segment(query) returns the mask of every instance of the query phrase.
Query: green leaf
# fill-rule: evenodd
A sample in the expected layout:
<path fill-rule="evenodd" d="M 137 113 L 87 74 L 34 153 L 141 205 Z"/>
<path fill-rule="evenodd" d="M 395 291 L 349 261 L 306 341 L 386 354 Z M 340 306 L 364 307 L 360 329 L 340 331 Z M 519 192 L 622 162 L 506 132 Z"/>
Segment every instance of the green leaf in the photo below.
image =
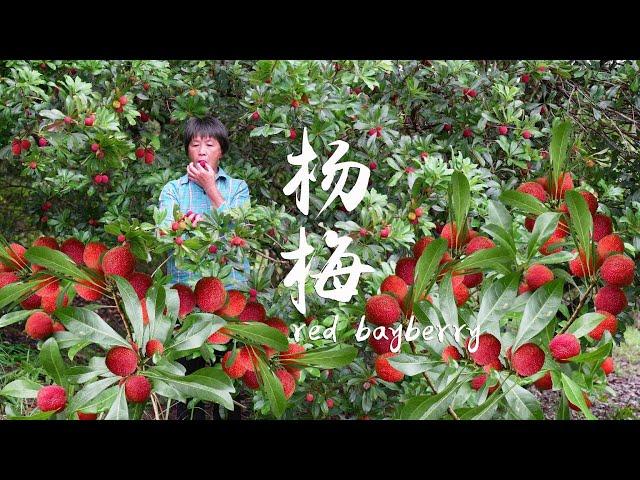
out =
<path fill-rule="evenodd" d="M 463 259 L 456 267 L 456 272 L 463 271 L 467 271 L 477 269 L 495 268 L 496 265 L 501 264 L 510 265 L 513 261 L 513 254 L 506 248 L 501 246 L 497 246 L 492 248 L 479 250 Z"/>
<path fill-rule="evenodd" d="M 482 230 L 489 234 L 492 238 L 498 245 L 503 247 L 507 249 L 511 256 L 512 260 L 515 260 L 517 251 L 513 235 L 498 225 L 494 224 L 489 224 L 481 227 Z"/>
<path fill-rule="evenodd" d="M 99 380 L 95 382 L 86 385 L 73 396 L 67 409 L 70 415 L 74 415 L 76 411 L 80 410 L 89 402 L 95 398 L 106 389 L 120 380 L 120 377 L 115 376 Z"/>
<path fill-rule="evenodd" d="M 484 325 L 499 322 L 503 315 L 510 310 L 517 295 L 519 285 L 520 275 L 518 271 L 493 282 L 487 290 L 483 292 L 478 315 L 475 326 L 479 328 L 479 333 L 483 333 L 485 329 Z"/>
<path fill-rule="evenodd" d="M 43 344 L 39 356 L 40 362 L 43 367 L 49 376 L 53 379 L 54 383 L 67 389 L 68 387 L 68 383 L 66 377 L 66 367 L 63 360 L 57 343 L 55 339 L 50 337 Z"/>
<path fill-rule="evenodd" d="M 76 280 L 78 279 L 89 280 L 93 279 L 90 275 L 78 268 L 73 260 L 61 251 L 55 250 L 42 246 L 34 246 L 25 251 L 25 258 L 34 264 L 41 265 L 51 272 Z"/>
<path fill-rule="evenodd" d="M 563 287 L 563 280 L 557 279 L 537 289 L 531 296 L 526 304 L 523 315 L 512 349 L 513 352 L 520 346 L 540 333 L 554 318 L 562 301 Z"/>
<path fill-rule="evenodd" d="M 456 171 L 451 175 L 450 192 L 451 201 L 450 203 L 450 207 L 454 215 L 454 219 L 456 224 L 456 233 L 457 235 L 455 244 L 459 246 L 461 242 L 459 240 L 466 230 L 466 220 L 470 204 L 470 186 L 467 177 L 460 171 Z"/>
<path fill-rule="evenodd" d="M 166 303 L 168 314 L 173 320 L 178 318 L 180 304 L 178 291 L 165 285 Z"/>
<path fill-rule="evenodd" d="M 566 333 L 573 334 L 576 338 L 580 338 L 588 334 L 595 328 L 605 319 L 605 315 L 600 314 L 592 312 L 580 316 L 572 323 L 566 331 Z"/>
<path fill-rule="evenodd" d="M 129 420 L 128 404 L 127 403 L 125 393 L 125 389 L 124 385 L 120 386 L 117 394 L 107 414 L 104 419 L 107 420 Z"/>
<path fill-rule="evenodd" d="M 611 341 L 600 346 L 596 349 L 592 351 L 581 354 L 571 358 L 571 362 L 580 363 L 588 363 L 592 362 L 598 364 L 602 363 L 607 357 L 611 355 L 612 348 L 613 346 Z"/>
<path fill-rule="evenodd" d="M 487 400 L 482 404 L 468 410 L 462 415 L 460 415 L 460 420 L 475 420 L 490 419 L 492 416 L 498 402 L 508 393 L 502 389 L 500 393 L 496 392 L 489 396 Z"/>
<path fill-rule="evenodd" d="M 530 259 L 534 256 L 540 246 L 543 245 L 556 229 L 560 215 L 559 213 L 547 212 L 537 217 L 528 243 L 527 258 Z"/>
<path fill-rule="evenodd" d="M 563 373 L 561 373 L 563 391 L 569 401 L 574 405 L 578 406 L 587 419 L 591 420 L 595 420 L 596 418 L 588 408 L 583 395 L 582 389 L 569 377 Z"/>
<path fill-rule="evenodd" d="M 462 369 L 451 381 L 442 391 L 434 395 L 413 397 L 406 402 L 399 417 L 403 420 L 415 420 L 438 419 L 442 417 L 447 410 L 454 398 L 457 391 L 467 379 L 465 376 L 462 381 L 458 382 Z"/>
<path fill-rule="evenodd" d="M 573 259 L 576 255 L 573 253 L 566 251 L 560 251 L 562 252 L 554 253 L 549 255 L 538 257 L 534 260 L 536 264 L 552 264 L 565 263 Z"/>
<path fill-rule="evenodd" d="M 212 333 L 217 330 L 219 325 L 224 324 L 224 320 L 212 314 L 193 314 L 186 318 L 196 319 L 188 328 L 179 334 L 170 342 L 165 347 L 165 352 L 169 354 L 169 351 L 179 352 L 199 348 L 204 344 Z"/>
<path fill-rule="evenodd" d="M 31 380 L 24 378 L 13 381 L 4 386 L 0 391 L 0 396 L 4 396 L 16 398 L 35 398 L 42 387 L 41 385 Z"/>
<path fill-rule="evenodd" d="M 29 296 L 37 286 L 39 282 L 37 281 L 31 281 L 24 283 L 14 283 L 7 285 L 0 289 L 0 310 L 11 304 L 19 300 L 23 297 Z"/>
<path fill-rule="evenodd" d="M 448 272 L 440 284 L 439 297 L 439 307 L 446 324 L 451 326 L 458 327 L 458 312 L 453 291 L 452 276 L 451 272 Z"/>
<path fill-rule="evenodd" d="M 549 180 L 549 187 L 552 192 L 556 182 L 560 178 L 560 174 L 564 172 L 568 149 L 571 139 L 571 122 L 567 121 L 560 122 L 557 122 L 552 128 L 549 152 L 551 166 L 552 176 Z"/>
<path fill-rule="evenodd" d="M 421 298 L 422 294 L 429 290 L 432 285 L 438 271 L 440 261 L 447 249 L 447 240 L 443 238 L 438 238 L 430 243 L 425 249 L 419 259 L 416 266 L 415 282 L 413 286 L 413 304 L 417 299 Z"/>
<path fill-rule="evenodd" d="M 156 368 L 152 368 L 145 371 L 145 375 L 154 382 L 154 390 L 155 388 L 155 380 L 160 380 L 176 390 L 187 398 L 193 398 L 205 401 L 215 402 L 222 405 L 229 410 L 233 410 L 233 401 L 230 394 L 236 392 L 230 379 L 222 370 L 212 367 L 206 367 L 186 376 L 174 375 L 164 370 Z"/>
<path fill-rule="evenodd" d="M 257 357 L 257 373 L 259 377 L 262 389 L 264 392 L 269 402 L 273 414 L 277 419 L 281 418 L 285 411 L 287 400 L 285 397 L 282 385 L 274 373 L 270 370 L 268 366 L 261 357 Z"/>
<path fill-rule="evenodd" d="M 503 192 L 499 197 L 502 202 L 526 213 L 529 213 L 535 215 L 540 215 L 549 211 L 547 207 L 544 204 L 534 197 L 528 194 L 512 190 L 508 190 Z"/>
<path fill-rule="evenodd" d="M 526 389 L 515 383 L 512 379 L 508 378 L 502 383 L 502 389 L 506 390 L 505 399 L 517 419 L 528 420 L 532 419 L 537 420 L 543 420 L 543 412 L 540 403 L 532 393 Z"/>
<path fill-rule="evenodd" d="M 256 345 L 266 345 L 279 351 L 287 350 L 289 345 L 287 337 L 281 331 L 260 322 L 228 322 L 225 326 L 226 330 L 232 333 L 248 343 Z"/>
<path fill-rule="evenodd" d="M 571 190 L 566 192 L 565 196 L 565 200 L 570 213 L 570 221 L 572 228 L 575 232 L 577 242 L 579 246 L 585 253 L 587 265 L 591 265 L 592 251 L 591 242 L 593 231 L 593 221 L 587 204 L 584 198 L 576 191 Z"/>
<path fill-rule="evenodd" d="M 494 224 L 500 227 L 504 231 L 511 231 L 512 225 L 512 217 L 508 210 L 504 206 L 503 204 L 495 200 L 489 200 L 488 205 L 488 224 Z"/>
<path fill-rule="evenodd" d="M 392 367 L 408 376 L 412 376 L 420 374 L 438 365 L 442 365 L 443 362 L 431 360 L 428 357 L 419 355 L 399 354 L 388 359 L 388 360 Z"/>
<path fill-rule="evenodd" d="M 0 318 L 0 328 L 22 321 L 29 317 L 29 316 L 35 312 L 31 310 L 18 310 L 20 311 L 11 312 L 4 315 Z"/>
<path fill-rule="evenodd" d="M 354 346 L 342 344 L 336 344 L 323 347 L 315 348 L 304 353 L 301 358 L 289 360 L 289 363 L 299 364 L 301 366 L 308 366 L 326 369 L 339 368 L 349 365 L 354 360 L 357 355 L 358 351 Z"/>
<path fill-rule="evenodd" d="M 86 308 L 78 307 L 64 307 L 57 310 L 55 314 L 58 319 L 62 322 L 68 331 L 72 332 L 105 348 L 113 346 L 123 346 L 129 348 L 132 346 L 123 338 L 100 317 L 94 312 Z"/>
<path fill-rule="evenodd" d="M 144 347 L 143 342 L 143 333 L 144 327 L 142 315 L 142 308 L 136 292 L 128 281 L 124 278 L 117 275 L 112 276 L 115 282 L 123 302 L 125 313 L 131 324 L 133 329 L 133 338 L 136 343 L 142 347 Z"/>
<path fill-rule="evenodd" d="M 57 413 L 54 411 L 42 412 L 35 410 L 31 415 L 23 416 L 7 416 L 7 419 L 12 420 L 47 420 Z"/>

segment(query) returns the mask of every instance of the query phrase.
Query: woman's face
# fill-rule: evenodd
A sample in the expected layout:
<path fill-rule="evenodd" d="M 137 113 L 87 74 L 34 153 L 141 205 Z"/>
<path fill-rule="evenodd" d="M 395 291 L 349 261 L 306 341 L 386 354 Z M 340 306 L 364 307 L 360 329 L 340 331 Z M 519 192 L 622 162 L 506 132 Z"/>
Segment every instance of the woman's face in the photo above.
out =
<path fill-rule="evenodd" d="M 196 163 L 202 160 L 206 161 L 212 169 L 217 170 L 220 158 L 222 157 L 222 150 L 218 141 L 212 137 L 201 138 L 200 136 L 194 136 L 188 146 L 188 154 L 191 161 Z"/>

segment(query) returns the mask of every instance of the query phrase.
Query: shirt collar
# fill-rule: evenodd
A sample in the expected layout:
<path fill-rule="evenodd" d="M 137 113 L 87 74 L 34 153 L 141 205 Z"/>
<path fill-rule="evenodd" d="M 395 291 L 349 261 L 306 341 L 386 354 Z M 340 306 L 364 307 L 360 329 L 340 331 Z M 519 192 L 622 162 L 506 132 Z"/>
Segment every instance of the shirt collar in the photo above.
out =
<path fill-rule="evenodd" d="M 228 180 L 230 178 L 228 174 L 225 172 L 221 166 L 219 166 L 218 169 L 217 178 Z M 179 178 L 179 183 L 182 184 L 187 184 L 189 181 L 188 175 L 186 174 Z"/>

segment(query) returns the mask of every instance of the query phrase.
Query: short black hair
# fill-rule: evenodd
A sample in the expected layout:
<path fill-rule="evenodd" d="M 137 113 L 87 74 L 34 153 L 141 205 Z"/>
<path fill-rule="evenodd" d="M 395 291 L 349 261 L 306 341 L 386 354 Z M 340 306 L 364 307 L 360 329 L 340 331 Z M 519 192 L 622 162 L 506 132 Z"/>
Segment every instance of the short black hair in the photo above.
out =
<path fill-rule="evenodd" d="M 188 151 L 189 145 L 192 139 L 197 136 L 204 137 L 212 137 L 216 139 L 220 145 L 223 155 L 227 152 L 229 145 L 228 130 L 218 118 L 210 116 L 207 116 L 203 118 L 192 117 L 185 122 L 184 133 L 184 144 L 185 152 L 188 156 Z"/>

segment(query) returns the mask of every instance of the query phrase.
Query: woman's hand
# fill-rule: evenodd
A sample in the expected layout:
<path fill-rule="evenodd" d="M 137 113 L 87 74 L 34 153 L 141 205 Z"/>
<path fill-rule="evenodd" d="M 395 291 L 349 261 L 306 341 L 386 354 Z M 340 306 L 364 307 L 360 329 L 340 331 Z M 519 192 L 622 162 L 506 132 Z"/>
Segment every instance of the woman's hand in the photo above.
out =
<path fill-rule="evenodd" d="M 216 172 L 206 163 L 201 164 L 199 163 L 190 162 L 187 167 L 188 178 L 203 188 L 208 193 L 216 191 Z"/>

